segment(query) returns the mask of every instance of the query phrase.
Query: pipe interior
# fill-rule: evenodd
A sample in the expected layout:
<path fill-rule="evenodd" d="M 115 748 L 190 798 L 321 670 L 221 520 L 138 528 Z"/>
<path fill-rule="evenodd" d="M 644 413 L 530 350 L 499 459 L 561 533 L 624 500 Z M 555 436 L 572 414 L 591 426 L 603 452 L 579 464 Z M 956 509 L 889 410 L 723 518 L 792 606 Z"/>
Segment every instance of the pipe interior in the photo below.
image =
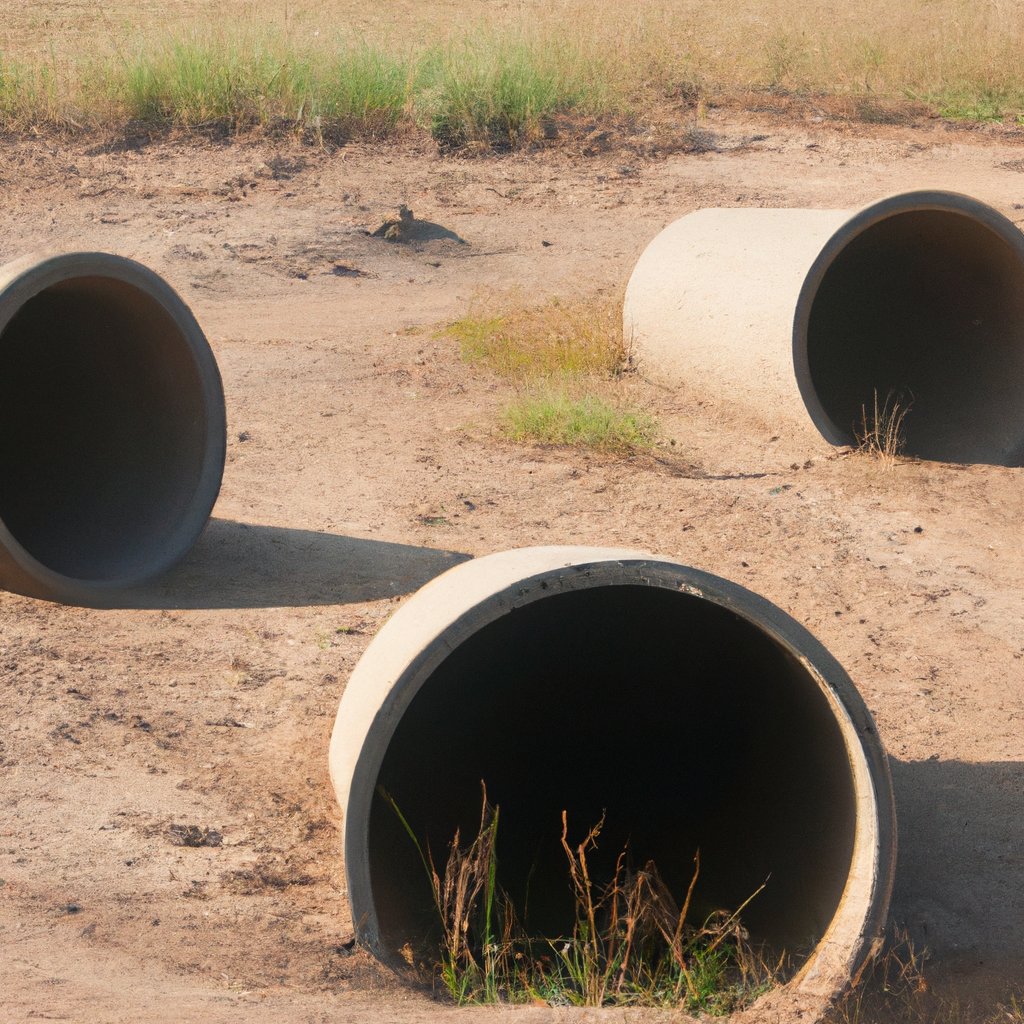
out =
<path fill-rule="evenodd" d="M 101 582 L 126 577 L 166 558 L 168 538 L 187 516 L 201 473 L 205 455 L 206 415 L 200 374 L 184 332 L 156 300 L 127 282 L 104 277 L 80 277 L 51 286 L 24 303 L 0 335 L 0 518 L 17 541 L 44 566 L 69 578 Z"/>
<path fill-rule="evenodd" d="M 701 866 L 689 920 L 699 924 L 715 909 L 735 910 L 764 882 L 766 886 L 741 915 L 753 939 L 797 956 L 811 952 L 837 910 L 850 869 L 856 824 L 853 777 L 840 729 L 818 684 L 796 658 L 750 622 L 708 601 L 671 590 L 618 584 L 570 592 L 535 601 L 490 623 L 454 650 L 424 683 L 394 731 L 378 777 L 442 869 L 456 828 L 466 846 L 479 828 L 482 779 L 492 803 L 499 805 L 498 881 L 511 896 L 530 933 L 551 938 L 571 933 L 574 916 L 565 856 L 560 846 L 562 810 L 568 811 L 569 841 L 575 846 L 606 811 L 606 824 L 590 861 L 593 877 L 607 881 L 624 846 L 634 870 L 652 858 L 681 906 L 699 849 Z M 397 816 L 379 795 L 374 798 L 369 827 L 370 884 L 384 948 L 429 949 L 437 940 L 436 918 L 422 865 Z"/>
<path fill-rule="evenodd" d="M 814 391 L 831 422 L 854 443 L 865 409 L 871 421 L 876 391 L 881 408 L 889 396 L 909 409 L 904 424 L 907 455 L 943 461 L 972 462 L 1017 466 L 1024 464 L 1024 261 L 1005 238 L 969 215 L 948 210 L 924 210 L 892 214 L 853 238 L 830 265 L 813 298 L 807 334 L 808 363 Z"/>

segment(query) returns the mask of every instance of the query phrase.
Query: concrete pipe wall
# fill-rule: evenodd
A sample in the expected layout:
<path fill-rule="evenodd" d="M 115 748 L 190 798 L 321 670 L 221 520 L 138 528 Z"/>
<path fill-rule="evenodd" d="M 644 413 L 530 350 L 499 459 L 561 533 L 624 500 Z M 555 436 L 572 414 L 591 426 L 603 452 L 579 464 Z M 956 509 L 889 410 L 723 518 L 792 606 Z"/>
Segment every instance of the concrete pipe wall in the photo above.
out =
<path fill-rule="evenodd" d="M 904 421 L 907 454 L 929 459 L 1017 466 L 1024 464 L 1024 236 L 1010 221 L 980 201 L 949 192 L 925 191 L 892 196 L 856 212 L 764 209 L 704 209 L 671 223 L 649 245 L 634 268 L 625 297 L 624 327 L 643 372 L 664 383 L 691 385 L 751 407 L 769 424 L 810 423 L 833 445 L 855 444 L 864 407 L 872 417 L 876 390 L 881 406 L 890 394 L 910 410 Z"/>
<path fill-rule="evenodd" d="M 157 274 L 130 260 L 103 253 L 74 253 L 43 258 L 29 256 L 0 268 L 0 586 L 23 594 L 71 603 L 103 604 L 114 591 L 153 577 L 172 565 L 192 547 L 207 522 L 220 487 L 226 448 L 224 395 L 217 365 L 203 332 L 185 303 Z"/>
<path fill-rule="evenodd" d="M 738 906 L 768 879 L 742 916 L 754 940 L 809 957 L 786 990 L 800 997 L 832 998 L 869 954 L 886 920 L 895 856 L 894 805 L 887 760 L 869 713 L 844 670 L 804 628 L 766 600 L 716 576 L 640 553 L 577 547 L 544 547 L 500 553 L 461 564 L 429 583 L 395 613 L 361 657 L 341 701 L 330 747 L 330 775 L 344 814 L 344 850 L 352 917 L 361 941 L 386 962 L 408 942 L 420 949 L 437 923 L 422 865 L 398 818 L 375 790 L 380 783 L 442 864 L 456 828 L 473 837 L 480 820 L 480 781 L 501 810 L 500 881 L 520 907 L 528 884 L 531 931 L 554 936 L 571 932 L 574 912 L 559 835 L 563 809 L 578 842 L 606 809 L 606 822 L 591 874 L 609 876 L 627 840 L 635 864 L 651 858 L 681 902 L 699 847 L 701 870 L 694 896 L 694 916 Z"/>

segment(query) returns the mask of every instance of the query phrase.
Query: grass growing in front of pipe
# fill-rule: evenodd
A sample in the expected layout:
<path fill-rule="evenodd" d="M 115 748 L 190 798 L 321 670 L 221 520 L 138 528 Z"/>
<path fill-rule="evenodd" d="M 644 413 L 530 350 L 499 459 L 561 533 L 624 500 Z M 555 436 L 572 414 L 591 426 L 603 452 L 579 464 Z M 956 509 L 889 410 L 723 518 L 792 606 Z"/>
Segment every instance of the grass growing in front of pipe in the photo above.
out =
<path fill-rule="evenodd" d="M 643 406 L 620 395 L 604 396 L 610 385 L 629 368 L 629 353 L 623 337 L 621 303 L 603 298 L 568 301 L 552 298 L 542 305 L 522 305 L 514 291 L 504 296 L 489 294 L 476 297 L 467 316 L 443 329 L 442 334 L 458 342 L 463 359 L 487 368 L 516 385 L 516 396 L 499 412 L 499 431 L 512 441 L 575 446 L 622 453 L 651 448 L 655 443 L 658 423 Z"/>
<path fill-rule="evenodd" d="M 612 402 L 593 395 L 574 397 L 565 390 L 543 390 L 539 392 L 523 391 L 500 412 L 499 427 L 504 436 L 513 441 L 576 446 L 621 453 L 651 448 L 655 443 L 656 421 L 645 410 L 627 401 Z"/>
<path fill-rule="evenodd" d="M 613 877 L 603 885 L 591 877 L 587 856 L 596 847 L 604 822 L 603 816 L 577 847 L 569 844 L 567 815 L 563 811 L 561 842 L 568 864 L 568 880 L 575 899 L 575 923 L 571 934 L 554 938 L 529 936 L 509 895 L 500 886 L 497 879 L 498 807 L 491 807 L 484 791 L 479 830 L 468 847 L 463 848 L 457 831 L 442 876 L 389 793 L 380 786 L 378 792 L 396 814 L 420 855 L 442 930 L 442 941 L 429 968 L 445 992 L 458 1003 L 524 1003 L 542 1000 L 552 1005 L 601 1006 L 653 1006 L 716 1015 L 735 1012 L 780 983 L 786 958 L 770 966 L 749 942 L 738 915 L 761 890 L 759 888 L 736 912 L 719 911 L 697 927 L 686 921 L 699 872 L 699 850 L 694 873 L 681 908 L 650 861 L 639 872 L 627 869 L 627 849 L 618 856 Z"/>
<path fill-rule="evenodd" d="M 1024 23 L 1014 5 L 976 0 L 910 0 L 902 4 L 852 0 L 838 15 L 822 0 L 797 0 L 773 7 L 756 0 L 676 0 L 636 6 L 563 0 L 542 4 L 528 0 L 479 16 L 479 8 L 425 0 L 413 8 L 385 2 L 371 9 L 355 0 L 310 0 L 299 9 L 283 0 L 237 4 L 228 19 L 221 4 L 170 0 L 143 25 L 128 0 L 112 0 L 71 18 L 55 0 L 40 0 L 7 13 L 0 43 L 0 129 L 15 130 L 31 126 L 106 127 L 131 119 L 151 127 L 290 127 L 313 136 L 380 135 L 402 122 L 426 128 L 442 146 L 506 149 L 551 136 L 551 117 L 598 118 L 639 129 L 652 120 L 666 122 L 666 140 L 686 134 L 679 118 L 693 119 L 714 103 L 757 109 L 817 108 L 818 116 L 887 123 L 928 112 L 953 119 L 1012 120 L 1024 114 Z"/>
<path fill-rule="evenodd" d="M 456 340 L 466 361 L 484 365 L 501 376 L 517 382 L 568 375 L 594 374 L 609 377 L 620 375 L 628 364 L 628 352 L 623 338 L 621 303 L 603 299 L 567 301 L 554 297 L 542 305 L 529 306 L 518 302 L 516 292 L 503 296 L 488 294 L 475 297 L 467 316 L 444 329 L 443 334 Z"/>
<path fill-rule="evenodd" d="M 874 414 L 867 414 L 866 406 L 862 406 L 862 422 L 860 427 L 855 429 L 858 450 L 877 460 L 888 470 L 894 469 L 905 448 L 905 436 L 904 421 L 910 410 L 910 403 L 900 405 L 904 400 L 902 395 L 896 396 L 890 391 L 880 409 L 877 389 L 874 390 Z"/>

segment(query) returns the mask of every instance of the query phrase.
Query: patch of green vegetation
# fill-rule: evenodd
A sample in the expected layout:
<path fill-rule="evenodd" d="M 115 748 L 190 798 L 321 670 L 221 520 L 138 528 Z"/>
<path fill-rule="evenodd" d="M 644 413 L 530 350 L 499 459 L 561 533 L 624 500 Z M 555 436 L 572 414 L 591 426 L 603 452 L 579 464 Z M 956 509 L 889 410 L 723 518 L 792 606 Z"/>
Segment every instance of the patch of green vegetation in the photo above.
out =
<path fill-rule="evenodd" d="M 604 397 L 629 364 L 623 337 L 621 305 L 604 297 L 569 301 L 552 298 L 543 305 L 523 306 L 513 292 L 504 296 L 486 295 L 475 300 L 468 316 L 448 326 L 440 333 L 457 341 L 464 360 L 481 365 L 517 384 L 517 396 L 499 414 L 499 428 L 504 437 L 514 441 L 589 447 L 613 453 L 653 447 L 658 422 L 642 407 L 625 399 L 612 401 Z"/>
<path fill-rule="evenodd" d="M 514 441 L 530 441 L 548 444 L 582 446 L 608 451 L 622 452 L 653 447 L 657 423 L 649 413 L 628 403 L 614 404 L 593 395 L 572 398 L 566 391 L 524 392 L 501 411 L 500 426 L 503 435 Z"/>
<path fill-rule="evenodd" d="M 468 316 L 447 327 L 442 333 L 457 340 L 464 360 L 487 366 L 502 376 L 519 381 L 565 375 L 597 374 L 603 376 L 618 376 L 627 360 L 622 333 L 621 309 L 617 303 L 602 299 L 565 302 L 554 297 L 542 306 L 526 307 L 515 304 L 514 296 L 499 300 L 492 296 L 476 301 Z"/>
<path fill-rule="evenodd" d="M 936 97 L 932 101 L 942 117 L 952 120 L 965 120 L 987 122 L 1002 122 L 1007 115 L 1008 110 L 1019 110 L 1024 104 L 1021 97 L 1016 97 L 1016 101 L 1008 94 L 1001 91 L 997 92 L 986 88 L 969 90 L 963 89 L 950 90 Z"/>
<path fill-rule="evenodd" d="M 579 52 L 563 40 L 538 40 L 522 35 L 479 31 L 425 51 L 418 64 L 415 108 L 436 141 L 445 148 L 460 148 L 472 142 L 483 142 L 502 152 L 538 134 L 542 120 L 556 113 L 573 109 L 602 107 L 603 94 L 607 92 L 607 79 L 585 61 Z"/>
<path fill-rule="evenodd" d="M 750 945 L 738 915 L 764 887 L 759 888 L 736 912 L 718 911 L 697 926 L 687 921 L 700 867 L 699 850 L 695 858 L 695 871 L 681 907 L 659 875 L 653 860 L 637 871 L 627 869 L 627 849 L 618 856 L 613 877 L 603 884 L 593 878 L 587 856 L 595 849 L 604 824 L 604 816 L 576 847 L 569 842 L 567 814 L 562 814 L 561 846 L 567 858 L 569 886 L 575 898 L 575 920 L 571 933 L 555 937 L 530 937 L 509 895 L 499 884 L 497 849 L 499 809 L 488 804 L 485 787 L 477 837 L 465 848 L 456 832 L 442 876 L 389 792 L 378 786 L 378 794 L 395 813 L 420 856 L 441 927 L 440 948 L 418 951 L 431 962 L 435 978 L 457 1004 L 546 1002 L 552 1005 L 598 1006 L 652 1006 L 720 1016 L 743 1008 L 781 982 L 785 956 L 772 966 Z"/>
<path fill-rule="evenodd" d="M 379 134 L 402 122 L 423 126 L 442 147 L 507 149 L 554 134 L 563 114 L 578 133 L 594 130 L 594 116 L 617 129 L 641 126 L 641 115 L 653 115 L 645 145 L 680 145 L 680 107 L 719 101 L 762 106 L 765 92 L 792 97 L 867 97 L 866 119 L 892 123 L 894 101 L 911 97 L 952 119 L 1007 120 L 1024 114 L 1024 23 L 1013 6 L 978 0 L 920 0 L 881 8 L 865 0 L 853 3 L 842 18 L 824 18 L 811 0 L 767 7 L 757 0 L 710 5 L 691 1 L 642 5 L 563 3 L 521 13 L 501 7 L 483 14 L 429 0 L 398 17 L 389 3 L 358 11 L 364 36 L 354 37 L 342 9 L 299 11 L 287 3 L 254 4 L 230 19 L 215 4 L 181 28 L 181 6 L 172 0 L 143 27 L 132 17 L 95 19 L 103 28 L 82 33 L 41 15 L 20 26 L 15 12 L 0 60 L 0 129 L 17 130 L 33 125 L 114 126 L 130 118 L 151 126 L 293 127 L 304 135 Z M 60 6 L 51 0 L 31 7 Z"/>
<path fill-rule="evenodd" d="M 62 118 L 59 98 L 58 75 L 53 65 L 45 62 L 33 65 L 25 61 L 7 57 L 0 51 L 0 126 L 21 124 L 32 121 L 59 122 Z"/>
<path fill-rule="evenodd" d="M 294 53 L 277 34 L 269 31 L 250 35 L 205 32 L 178 36 L 158 43 L 142 43 L 122 57 L 106 84 L 111 99 L 134 120 L 196 128 L 217 121 L 239 126 L 264 125 L 275 119 L 284 119 L 304 127 L 321 128 L 352 121 L 385 128 L 395 125 L 408 99 L 410 69 L 407 64 L 370 45 L 341 46 L 327 51 Z"/>
<path fill-rule="evenodd" d="M 74 124 L 129 119 L 143 124 L 199 129 L 221 124 L 232 129 L 291 126 L 304 132 L 329 133 L 343 129 L 369 136 L 392 129 L 402 118 L 419 122 L 445 148 L 482 144 L 501 151 L 543 134 L 542 121 L 558 111 L 597 109 L 608 90 L 607 79 L 563 41 L 523 33 L 476 30 L 452 34 L 445 42 L 403 49 L 337 34 L 332 40 L 307 38 L 301 43 L 273 25 L 248 24 L 234 29 L 209 24 L 172 32 L 138 33 L 114 45 L 114 53 L 49 60 L 0 58 L 0 127 L 11 129 L 39 123 Z"/>

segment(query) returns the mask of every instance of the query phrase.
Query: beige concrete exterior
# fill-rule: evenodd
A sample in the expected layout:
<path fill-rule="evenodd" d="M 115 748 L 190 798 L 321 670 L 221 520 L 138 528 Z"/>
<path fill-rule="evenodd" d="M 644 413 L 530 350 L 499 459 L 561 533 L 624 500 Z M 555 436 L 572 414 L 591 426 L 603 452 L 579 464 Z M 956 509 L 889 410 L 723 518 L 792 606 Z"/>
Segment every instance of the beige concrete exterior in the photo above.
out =
<path fill-rule="evenodd" d="M 624 302 L 624 335 L 643 374 L 670 387 L 685 383 L 716 397 L 751 406 L 768 423 L 814 430 L 794 374 L 792 351 L 793 316 L 808 273 L 826 243 L 852 215 L 844 210 L 701 209 L 668 225 L 645 250 L 631 275 Z"/>
<path fill-rule="evenodd" d="M 385 624 L 354 670 L 338 710 L 330 747 L 330 776 L 344 815 L 343 836 L 353 923 L 362 942 L 385 961 L 393 954 L 379 931 L 369 852 L 370 811 L 381 765 L 398 725 L 419 689 L 444 660 L 483 626 L 532 602 L 558 593 L 619 584 L 664 587 L 731 609 L 789 650 L 826 698 L 843 738 L 854 795 L 855 820 L 853 850 L 844 891 L 828 928 L 797 977 L 787 987 L 785 1005 L 818 1013 L 876 948 L 886 917 L 895 859 L 895 819 L 887 763 L 870 716 L 844 672 L 804 629 L 767 601 L 727 581 L 643 553 L 606 549 L 543 547 L 497 553 L 452 568 L 422 588 Z"/>
<path fill-rule="evenodd" d="M 624 299 L 624 332 L 640 371 L 661 384 L 691 386 L 711 399 L 746 408 L 769 432 L 802 432 L 814 444 L 814 431 L 832 445 L 854 444 L 866 411 L 891 399 L 909 411 L 904 422 L 906 454 L 946 461 L 1022 465 L 1024 456 L 1024 236 L 1013 223 L 985 204 L 957 193 L 932 191 L 897 194 L 856 211 L 789 209 L 704 209 L 671 222 L 651 243 L 635 265 Z"/>

